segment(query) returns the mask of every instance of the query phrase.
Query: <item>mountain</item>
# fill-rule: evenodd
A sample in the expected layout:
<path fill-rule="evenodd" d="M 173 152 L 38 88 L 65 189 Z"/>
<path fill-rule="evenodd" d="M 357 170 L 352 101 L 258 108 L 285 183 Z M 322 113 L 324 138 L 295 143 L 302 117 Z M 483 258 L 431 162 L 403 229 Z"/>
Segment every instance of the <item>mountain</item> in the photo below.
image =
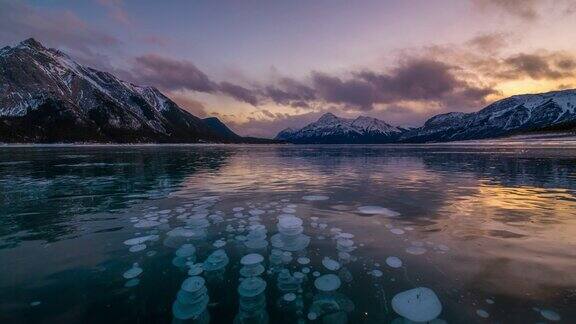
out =
<path fill-rule="evenodd" d="M 450 113 L 438 115 L 429 119 L 422 127 L 405 132 L 399 140 L 403 142 L 437 142 L 467 140 L 493 138 L 533 132 L 550 131 L 576 131 L 576 90 L 567 90 L 550 92 L 541 94 L 530 94 L 514 96 L 494 102 L 480 111 L 472 113 Z"/>
<path fill-rule="evenodd" d="M 235 133 L 216 117 L 209 117 L 203 119 L 203 122 L 214 131 L 220 135 L 227 138 L 234 139 L 241 139 L 241 137 Z"/>
<path fill-rule="evenodd" d="M 291 128 L 288 128 L 284 129 L 277 134 L 275 138 L 277 140 L 288 140 L 292 135 L 298 131 L 298 130 Z"/>
<path fill-rule="evenodd" d="M 517 95 L 497 101 L 477 112 L 471 113 L 453 112 L 434 116 L 426 121 L 422 127 L 414 128 L 394 127 L 378 119 L 361 116 L 355 119 L 346 119 L 337 117 L 329 112 L 316 121 L 299 130 L 288 129 L 284 130 L 277 135 L 276 139 L 283 140 L 293 143 L 358 143 L 362 144 L 371 143 L 414 143 L 455 141 L 494 138 L 534 132 L 557 131 L 576 131 L 576 89 L 536 94 Z"/>
<path fill-rule="evenodd" d="M 77 63 L 61 51 L 46 48 L 34 39 L 28 39 L 13 47 L 0 48 L 0 142 L 30 142 L 39 143 L 62 142 L 102 142 L 111 143 L 156 142 L 192 143 L 197 142 L 251 142 L 234 133 L 218 120 L 203 120 L 185 111 L 155 88 L 147 86 L 138 86 L 121 80 L 109 73 L 96 70 Z"/>
<path fill-rule="evenodd" d="M 340 118 L 331 113 L 326 113 L 316 121 L 299 130 L 285 129 L 278 134 L 275 139 L 280 140 L 284 140 L 293 143 L 305 144 L 308 143 L 326 143 L 333 144 L 362 143 L 366 144 L 371 143 L 388 143 L 395 142 L 404 131 L 400 128 L 392 126 L 383 121 L 373 118 L 361 116 L 354 119 L 350 119 Z"/>

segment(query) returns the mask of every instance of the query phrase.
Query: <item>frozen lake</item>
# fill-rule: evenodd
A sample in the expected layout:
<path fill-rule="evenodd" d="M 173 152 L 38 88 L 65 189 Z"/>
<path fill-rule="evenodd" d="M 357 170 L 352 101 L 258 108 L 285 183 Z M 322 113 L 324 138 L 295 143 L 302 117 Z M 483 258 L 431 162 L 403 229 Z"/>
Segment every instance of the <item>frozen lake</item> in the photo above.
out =
<path fill-rule="evenodd" d="M 410 323 L 405 318 L 436 323 L 499 323 L 576 322 L 576 148 L 555 143 L 539 146 L 496 143 L 492 145 L 376 146 L 92 146 L 0 147 L 0 323 L 298 323 Z"/>

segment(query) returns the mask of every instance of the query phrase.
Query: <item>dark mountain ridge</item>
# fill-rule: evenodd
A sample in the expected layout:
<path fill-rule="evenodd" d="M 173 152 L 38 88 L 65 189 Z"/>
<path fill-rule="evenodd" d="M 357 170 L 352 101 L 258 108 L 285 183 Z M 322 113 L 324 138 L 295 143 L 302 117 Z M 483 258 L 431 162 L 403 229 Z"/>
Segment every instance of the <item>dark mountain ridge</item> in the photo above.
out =
<path fill-rule="evenodd" d="M 204 121 L 184 110 L 154 87 L 138 86 L 122 80 L 109 73 L 96 70 L 77 63 L 61 51 L 46 48 L 34 39 L 28 39 L 13 47 L 5 47 L 0 50 L 0 142 L 25 142 L 40 143 L 73 142 L 136 143 L 187 143 L 210 142 L 226 143 L 259 142 L 264 140 L 240 137 L 214 117 Z"/>

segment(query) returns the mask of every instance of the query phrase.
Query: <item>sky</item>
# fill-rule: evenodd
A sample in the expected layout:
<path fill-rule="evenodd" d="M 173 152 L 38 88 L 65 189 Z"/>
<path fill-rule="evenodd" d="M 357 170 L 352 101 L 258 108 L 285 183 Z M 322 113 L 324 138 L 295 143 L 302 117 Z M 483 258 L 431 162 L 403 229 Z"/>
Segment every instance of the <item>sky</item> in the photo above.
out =
<path fill-rule="evenodd" d="M 175 0 L 169 1 L 133 0 L 0 0 L 0 46 L 13 45 L 32 36 L 47 46 L 64 50 L 81 63 L 109 72 L 135 84 L 155 86 L 183 108 L 200 117 L 218 116 L 240 135 L 271 137 L 286 127 L 300 128 L 327 112 L 350 119 L 360 115 L 378 118 L 394 125 L 419 126 L 433 115 L 454 111 L 470 112 L 479 110 L 493 101 L 516 94 L 545 92 L 576 87 L 576 0 L 355 0 L 260 0 Z"/>

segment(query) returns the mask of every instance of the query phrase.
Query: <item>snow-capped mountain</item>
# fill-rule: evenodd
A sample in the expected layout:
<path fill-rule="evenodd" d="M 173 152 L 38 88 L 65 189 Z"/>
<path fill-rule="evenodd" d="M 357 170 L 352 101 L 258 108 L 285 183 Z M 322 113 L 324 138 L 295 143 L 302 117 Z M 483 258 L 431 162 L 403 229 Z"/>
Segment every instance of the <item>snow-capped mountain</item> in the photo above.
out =
<path fill-rule="evenodd" d="M 422 127 L 414 128 L 395 127 L 375 118 L 361 117 L 354 119 L 339 118 L 329 112 L 316 121 L 299 130 L 286 129 L 277 135 L 276 139 L 296 143 L 389 143 L 396 142 L 407 143 L 440 142 L 492 138 L 539 131 L 576 131 L 576 89 L 536 94 L 519 95 L 496 101 L 478 112 L 470 113 L 453 112 L 434 116 L 427 120 Z"/>
<path fill-rule="evenodd" d="M 0 142 L 192 142 L 205 141 L 228 142 L 238 141 L 240 136 L 221 133 L 202 120 L 185 111 L 155 88 L 139 86 L 121 80 L 111 74 L 93 69 L 77 63 L 61 51 L 46 48 L 34 39 L 28 39 L 13 47 L 0 48 Z"/>
<path fill-rule="evenodd" d="M 407 132 L 401 136 L 400 141 L 409 142 L 449 141 L 492 138 L 536 131 L 556 131 L 576 130 L 576 90 L 569 90 L 557 91 L 540 94 L 530 94 L 514 96 L 494 102 L 480 111 L 473 113 L 451 113 L 438 115 L 431 118 L 421 127 Z"/>
<path fill-rule="evenodd" d="M 287 129 L 280 132 L 276 137 L 277 140 L 283 140 L 294 143 L 386 143 L 395 141 L 404 130 L 390 125 L 380 120 L 373 118 L 361 116 L 354 119 L 350 119 L 340 118 L 331 113 L 326 113 L 316 121 L 299 130 Z"/>

